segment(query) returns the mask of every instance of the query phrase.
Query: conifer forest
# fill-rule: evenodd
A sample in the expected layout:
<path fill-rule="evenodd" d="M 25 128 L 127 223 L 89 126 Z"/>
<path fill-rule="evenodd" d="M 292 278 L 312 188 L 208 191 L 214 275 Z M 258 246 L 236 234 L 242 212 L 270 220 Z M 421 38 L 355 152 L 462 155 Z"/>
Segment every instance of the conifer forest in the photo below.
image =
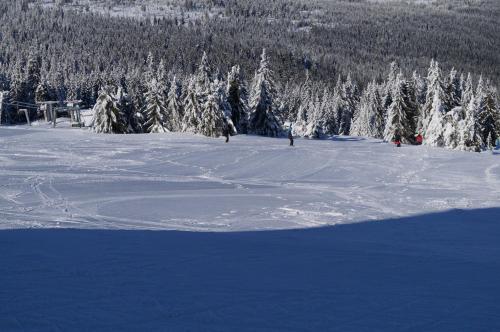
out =
<path fill-rule="evenodd" d="M 500 0 L 0 0 L 0 332 L 152 332 L 303 332 L 500 331 Z"/>
<path fill-rule="evenodd" d="M 319 138 L 334 135 L 350 135 L 380 138 L 390 141 L 395 134 L 401 135 L 403 143 L 412 143 L 418 134 L 423 135 L 425 144 L 454 149 L 478 151 L 492 147 L 500 134 L 500 110 L 497 89 L 499 77 L 500 47 L 499 7 L 495 1 L 449 1 L 424 4 L 407 1 L 401 4 L 364 1 L 223 1 L 167 1 L 161 6 L 143 2 L 137 15 L 133 11 L 110 15 L 128 1 L 22 1 L 1 1 L 0 10 L 0 90 L 6 91 L 4 98 L 5 107 L 47 101 L 81 100 L 84 106 L 95 109 L 93 131 L 109 133 L 139 133 L 183 131 L 217 137 L 221 135 L 226 120 L 232 134 L 241 133 L 278 136 L 290 131 L 296 136 Z M 3 121 L 22 121 L 22 117 L 5 114 Z M 36 110 L 32 109 L 30 117 L 37 117 Z M 136 3 L 129 0 L 129 10 Z"/>

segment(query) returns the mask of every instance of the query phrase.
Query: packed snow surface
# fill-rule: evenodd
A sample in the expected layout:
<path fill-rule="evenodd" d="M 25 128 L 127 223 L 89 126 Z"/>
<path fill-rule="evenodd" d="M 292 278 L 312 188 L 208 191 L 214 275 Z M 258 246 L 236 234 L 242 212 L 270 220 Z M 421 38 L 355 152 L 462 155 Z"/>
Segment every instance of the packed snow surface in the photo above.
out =
<path fill-rule="evenodd" d="M 185 135 L 96 135 L 84 130 L 62 128 L 50 129 L 42 127 L 0 127 L 0 248 L 0 332 L 8 331 L 219 331 L 500 331 L 500 207 L 500 155 L 468 153 L 404 145 L 401 149 L 378 141 L 343 137 L 322 141 L 296 140 L 296 147 L 289 147 L 287 140 L 240 136 L 225 145 L 224 140 Z"/>
<path fill-rule="evenodd" d="M 400 148 L 379 141 L 350 137 L 339 137 L 324 141 L 296 140 L 296 147 L 288 147 L 288 140 L 248 136 L 234 136 L 227 145 L 224 140 L 184 134 L 134 135 L 98 135 L 81 129 L 33 127 L 5 127 L 0 129 L 0 228 L 56 228 L 175 230 L 206 231 L 239 231 L 302 228 L 393 218 L 454 209 L 500 207 L 500 155 L 451 151 L 420 146 L 404 146 Z"/>

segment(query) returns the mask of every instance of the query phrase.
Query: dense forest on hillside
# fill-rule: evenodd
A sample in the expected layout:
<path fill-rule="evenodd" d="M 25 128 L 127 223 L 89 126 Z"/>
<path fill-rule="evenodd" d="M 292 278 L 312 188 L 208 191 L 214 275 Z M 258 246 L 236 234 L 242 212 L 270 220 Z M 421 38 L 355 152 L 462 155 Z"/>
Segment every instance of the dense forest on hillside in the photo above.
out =
<path fill-rule="evenodd" d="M 0 72 L 10 79 L 16 68 L 24 65 L 30 52 L 36 54 L 42 61 L 42 76 L 66 88 L 81 75 L 117 74 L 144 69 L 148 53 L 152 52 L 155 58 L 164 60 L 169 70 L 192 74 L 203 51 L 207 52 L 214 66 L 226 73 L 234 64 L 239 64 L 245 76 L 252 75 L 262 49 L 266 47 L 280 84 L 290 80 L 304 79 L 304 69 L 310 69 L 312 80 L 334 84 L 338 74 L 346 75 L 350 72 L 354 80 L 364 86 L 374 78 L 382 79 L 388 63 L 395 61 L 403 67 L 424 73 L 431 59 L 437 60 L 446 71 L 457 65 L 465 71 L 487 75 L 497 86 L 500 78 L 500 23 L 500 4 L 494 0 L 475 2 L 447 0 L 448 6 L 421 5 L 404 2 L 331 1 L 256 0 L 170 1 L 165 3 L 180 3 L 175 11 L 148 21 L 128 17 L 122 18 L 65 5 L 40 6 L 48 1 L 2 0 L 0 6 Z M 112 11 L 114 3 L 125 3 L 134 1 L 108 1 Z M 0 82 L 5 89 L 10 82 L 4 78 Z M 91 5 L 103 1 L 84 1 Z M 78 1 L 59 1 L 72 4 Z"/>
<path fill-rule="evenodd" d="M 244 1 L 222 0 L 203 3 L 198 1 L 172 2 L 168 15 L 142 17 L 131 15 L 110 15 L 117 1 L 109 1 L 108 12 L 85 6 L 76 6 L 74 1 L 46 2 L 22 0 L 14 3 L 1 2 L 0 88 L 4 91 L 5 106 L 51 100 L 82 100 L 84 106 L 95 108 L 94 128 L 96 132 L 119 133 L 152 133 L 172 131 L 185 131 L 216 137 L 228 132 L 279 136 L 287 130 L 296 135 L 317 138 L 328 135 L 358 135 L 414 143 L 416 134 L 424 135 L 426 144 L 450 148 L 476 151 L 491 147 L 500 135 L 500 117 L 497 87 L 499 72 L 498 6 L 485 0 L 480 6 L 449 0 L 449 6 L 418 5 L 411 2 L 315 1 L 310 3 L 284 0 L 264 1 Z M 16 115 L 5 113 L 8 121 L 16 121 Z"/>

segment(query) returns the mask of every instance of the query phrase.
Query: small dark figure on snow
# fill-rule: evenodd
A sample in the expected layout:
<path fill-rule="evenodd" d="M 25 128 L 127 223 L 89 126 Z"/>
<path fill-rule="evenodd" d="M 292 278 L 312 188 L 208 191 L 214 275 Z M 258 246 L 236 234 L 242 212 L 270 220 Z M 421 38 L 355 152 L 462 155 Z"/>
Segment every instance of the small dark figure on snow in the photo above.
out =
<path fill-rule="evenodd" d="M 397 132 L 394 136 L 393 143 L 394 141 L 394 143 L 397 147 L 401 147 L 401 135 L 398 133 Z"/>
<path fill-rule="evenodd" d="M 290 141 L 290 146 L 294 146 L 294 138 L 292 134 L 292 133 L 291 129 L 288 133 L 288 138 Z"/>
<path fill-rule="evenodd" d="M 223 135 L 226 139 L 226 141 L 224 142 L 228 143 L 229 141 L 230 132 L 229 130 L 229 126 L 226 119 L 224 119 L 224 122 Z"/>

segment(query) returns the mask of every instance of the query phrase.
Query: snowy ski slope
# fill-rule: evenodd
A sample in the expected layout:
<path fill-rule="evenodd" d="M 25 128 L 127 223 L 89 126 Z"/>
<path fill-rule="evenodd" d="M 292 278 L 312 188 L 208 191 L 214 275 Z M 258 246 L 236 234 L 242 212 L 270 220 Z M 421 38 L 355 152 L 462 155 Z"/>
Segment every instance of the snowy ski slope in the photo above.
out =
<path fill-rule="evenodd" d="M 287 140 L 240 136 L 225 144 L 222 140 L 186 135 L 97 135 L 82 130 L 62 128 L 50 129 L 42 127 L 0 127 L 0 331 L 95 331 L 214 331 L 322 331 L 500 331 L 500 207 L 500 155 L 468 153 L 423 147 L 405 146 L 401 149 L 373 140 L 342 138 L 326 141 L 296 140 L 297 147 L 289 148 Z"/>
<path fill-rule="evenodd" d="M 500 155 L 468 153 L 426 147 L 406 146 L 399 149 L 379 141 L 348 137 L 319 141 L 297 140 L 296 147 L 290 148 L 287 140 L 248 136 L 233 137 L 228 145 L 223 140 L 181 134 L 161 135 L 97 135 L 85 130 L 21 126 L 0 128 L 0 228 L 56 228 L 175 230 L 206 231 L 235 231 L 304 228 L 372 220 L 379 220 L 454 209 L 473 209 L 500 206 Z"/>

